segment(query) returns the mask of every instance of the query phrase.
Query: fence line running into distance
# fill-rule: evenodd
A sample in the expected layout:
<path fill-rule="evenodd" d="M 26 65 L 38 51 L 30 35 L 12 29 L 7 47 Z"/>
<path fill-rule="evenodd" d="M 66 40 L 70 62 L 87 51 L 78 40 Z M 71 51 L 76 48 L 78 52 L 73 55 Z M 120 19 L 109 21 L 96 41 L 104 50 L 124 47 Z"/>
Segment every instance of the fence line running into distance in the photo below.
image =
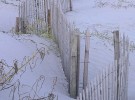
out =
<path fill-rule="evenodd" d="M 76 98 L 78 94 L 79 80 L 79 74 L 80 52 L 80 32 L 74 28 L 73 24 L 72 24 L 68 22 L 64 14 L 64 12 L 68 11 L 71 7 L 70 0 L 34 0 L 30 1 L 26 0 L 26 1 L 21 3 L 19 9 L 19 16 L 17 19 L 17 23 L 20 26 L 16 28 L 17 32 L 20 30 L 23 33 L 31 33 L 42 34 L 47 32 L 49 34 L 53 34 L 58 45 L 60 52 L 62 60 L 63 69 L 69 83 L 69 92 L 71 96 L 72 97 Z M 86 35 L 86 39 L 85 50 L 85 58 L 86 58 L 84 62 L 85 67 L 84 68 L 84 72 L 83 79 L 84 77 L 83 86 L 84 90 L 83 91 L 78 98 L 80 100 L 126 100 L 127 96 L 127 82 L 128 76 L 127 78 L 128 70 L 128 44 L 125 39 L 124 37 L 123 39 L 123 49 L 121 49 L 123 54 L 123 59 L 122 59 L 116 64 L 115 64 L 102 74 L 100 78 L 98 77 L 95 82 L 90 82 L 93 84 L 87 85 L 89 84 L 88 79 L 88 71 L 87 73 L 88 64 L 89 56 L 88 58 L 89 50 L 89 40 L 87 34 Z M 118 65 L 120 70 L 118 71 L 117 69 Z M 117 60 L 119 59 L 114 59 Z"/>

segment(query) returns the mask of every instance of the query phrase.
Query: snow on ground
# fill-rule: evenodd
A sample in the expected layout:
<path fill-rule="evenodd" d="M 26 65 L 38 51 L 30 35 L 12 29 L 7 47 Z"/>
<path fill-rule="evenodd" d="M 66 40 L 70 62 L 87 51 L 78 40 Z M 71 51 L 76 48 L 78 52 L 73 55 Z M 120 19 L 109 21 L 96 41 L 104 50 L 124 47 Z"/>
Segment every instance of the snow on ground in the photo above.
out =
<path fill-rule="evenodd" d="M 37 55 L 36 60 L 33 60 L 33 63 L 36 62 L 36 66 L 33 66 L 33 64 L 31 64 L 31 67 L 28 65 L 19 70 L 17 75 L 14 76 L 14 79 L 8 84 L 12 84 L 18 81 L 19 78 L 20 86 L 20 93 L 22 93 L 22 94 L 31 90 L 31 88 L 38 79 L 37 87 L 34 87 L 34 89 L 39 89 L 39 91 L 36 93 L 40 96 L 47 96 L 52 90 L 54 84 L 54 88 L 53 93 L 56 93 L 62 95 L 66 95 L 68 96 L 67 86 L 67 82 L 62 69 L 60 57 L 59 59 L 59 53 L 56 51 L 54 51 L 58 49 L 57 48 L 54 44 L 36 36 L 24 36 L 26 37 L 21 36 L 16 38 L 11 36 L 11 35 L 3 33 L 0 33 L 0 59 L 1 59 L 5 60 L 6 63 L 11 66 L 15 63 L 12 62 L 16 59 L 17 60 L 19 64 L 18 65 L 20 69 L 20 67 L 24 57 L 27 56 L 31 57 L 38 47 L 39 50 L 42 47 L 46 48 L 45 49 L 45 57 L 43 61 L 41 60 L 40 55 Z M 1 100 L 11 100 L 12 96 L 8 96 L 10 91 L 9 90 L 11 89 L 7 89 L 0 92 L 0 94 Z M 18 100 L 18 96 L 16 93 L 16 97 L 15 100 Z M 29 94 L 33 97 L 34 93 L 32 94 L 33 93 Z M 36 42 L 36 44 L 32 42 L 31 41 L 31 40 Z M 43 84 L 42 86 L 41 84 L 43 80 L 44 80 Z M 55 79 L 56 81 L 56 86 L 54 83 Z M 40 84 L 42 87 L 40 90 Z M 6 87 L 10 86 L 11 85 L 7 85 Z M 29 92 L 28 94 L 25 94 L 28 96 Z M 22 72 L 25 71 L 24 73 Z M 37 48 L 36 46 L 37 44 Z M 23 86 L 24 84 L 24 88 Z"/>
<path fill-rule="evenodd" d="M 114 6 L 112 8 L 112 3 L 113 5 L 116 0 L 110 0 L 112 1 L 104 0 L 73 0 L 73 11 L 71 12 L 66 13 L 66 15 L 69 21 L 74 23 L 76 26 L 78 28 L 82 31 L 80 32 L 86 31 L 84 30 L 89 29 L 92 37 L 91 36 L 90 52 L 90 56 L 89 75 L 89 80 L 91 80 L 104 69 L 110 64 L 112 63 L 114 58 L 113 54 L 112 37 L 113 34 L 111 33 L 115 30 L 119 30 L 121 34 L 129 35 L 128 36 L 133 43 L 134 45 L 135 39 L 135 15 L 134 10 L 135 10 L 134 6 L 130 7 L 126 7 L 122 6 L 120 7 Z M 129 100 L 135 100 L 135 94 L 134 96 L 135 90 L 135 89 L 132 88 L 135 87 L 135 63 L 134 61 L 135 57 L 135 53 L 134 49 L 131 53 L 130 51 L 130 58 L 129 77 Z M 104 1 L 108 3 L 108 5 L 104 6 L 98 6 L 97 1 Z M 81 53 L 81 55 L 85 55 L 83 54 L 84 48 L 84 40 L 82 37 L 81 48 L 83 49 Z M 83 60 L 85 59 L 81 59 L 81 62 L 85 61 Z M 121 3 L 121 5 L 124 5 L 124 3 Z M 104 38 L 104 36 L 109 38 Z M 111 5 L 111 6 L 109 5 L 110 3 Z M 83 64 L 80 65 L 83 66 Z M 133 0 L 128 0 L 131 1 Z"/>
<path fill-rule="evenodd" d="M 21 100 L 18 98 L 25 98 L 25 100 L 31 97 L 32 98 L 43 98 L 49 96 L 53 97 L 54 96 L 50 93 L 54 94 L 56 100 L 56 96 L 58 96 L 58 100 L 71 100 L 68 93 L 68 84 L 62 68 L 60 56 L 56 45 L 52 40 L 34 35 L 18 35 L 20 36 L 10 33 L 9 33 L 15 25 L 15 18 L 17 15 L 17 7 L 9 4 L 4 4 L 0 2 L 0 54 L 0 68 L 3 68 L 2 65 L 4 66 L 4 69 L 3 74 L 7 75 L 1 79 L 2 76 L 0 76 L 0 82 L 4 81 L 4 79 L 10 75 L 14 75 L 13 77 L 11 76 L 11 80 L 4 83 L 7 83 L 3 85 L 1 83 L 0 86 L 0 100 L 14 100 Z M 5 65 L 3 65 L 4 62 Z"/>

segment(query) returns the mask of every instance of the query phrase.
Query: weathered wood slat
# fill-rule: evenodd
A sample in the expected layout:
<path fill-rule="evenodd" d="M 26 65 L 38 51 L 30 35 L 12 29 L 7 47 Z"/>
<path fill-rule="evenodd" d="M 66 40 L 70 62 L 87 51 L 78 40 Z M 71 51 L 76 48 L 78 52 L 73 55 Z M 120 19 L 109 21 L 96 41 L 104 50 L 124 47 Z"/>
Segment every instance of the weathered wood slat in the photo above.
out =
<path fill-rule="evenodd" d="M 86 85 L 87 87 L 88 81 L 88 69 L 89 59 L 89 55 L 90 41 L 90 33 L 88 30 L 86 33 L 85 46 L 85 50 L 84 63 L 84 67 L 83 80 L 83 87 L 85 90 Z"/>

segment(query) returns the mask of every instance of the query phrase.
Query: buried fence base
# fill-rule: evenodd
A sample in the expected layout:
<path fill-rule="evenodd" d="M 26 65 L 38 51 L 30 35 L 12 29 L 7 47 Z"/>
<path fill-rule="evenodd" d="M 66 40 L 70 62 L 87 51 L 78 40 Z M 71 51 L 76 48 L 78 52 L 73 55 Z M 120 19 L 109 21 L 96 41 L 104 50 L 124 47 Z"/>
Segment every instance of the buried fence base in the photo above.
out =
<path fill-rule="evenodd" d="M 22 18 L 18 17 L 16 17 L 16 20 L 15 33 L 19 34 L 18 33 L 20 32 L 24 34 L 26 34 L 26 27 L 24 19 L 23 21 Z"/>
<path fill-rule="evenodd" d="M 18 17 L 16 17 L 16 22 L 15 33 L 19 33 L 19 24 L 20 18 Z"/>
<path fill-rule="evenodd" d="M 26 28 L 25 21 L 23 20 L 21 20 L 21 33 L 26 34 Z"/>

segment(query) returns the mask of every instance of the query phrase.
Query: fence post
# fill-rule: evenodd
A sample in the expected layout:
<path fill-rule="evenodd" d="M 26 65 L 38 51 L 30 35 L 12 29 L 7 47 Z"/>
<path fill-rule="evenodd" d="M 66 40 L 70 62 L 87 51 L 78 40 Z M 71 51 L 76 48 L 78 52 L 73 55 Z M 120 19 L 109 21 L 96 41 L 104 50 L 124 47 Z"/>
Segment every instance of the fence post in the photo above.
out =
<path fill-rule="evenodd" d="M 48 32 L 50 35 L 51 31 L 51 5 L 49 0 L 47 0 L 47 8 L 48 6 L 47 12 L 47 16 L 48 28 Z"/>
<path fill-rule="evenodd" d="M 49 8 L 48 10 L 47 18 L 48 24 L 48 33 L 52 32 L 51 31 L 51 12 Z"/>
<path fill-rule="evenodd" d="M 80 74 L 80 35 L 77 35 L 77 95 L 79 95 L 79 84 L 80 76 L 79 78 Z"/>
<path fill-rule="evenodd" d="M 89 54 L 90 40 L 90 33 L 88 30 L 86 33 L 85 46 L 85 51 L 84 62 L 84 66 L 83 79 L 83 88 L 84 90 L 87 85 L 88 83 L 88 68 L 89 58 Z"/>
<path fill-rule="evenodd" d="M 71 97 L 76 98 L 77 96 L 77 37 L 74 33 L 72 36 L 71 43 L 71 62 L 70 75 L 70 87 L 69 92 L 70 90 L 70 95 Z"/>
<path fill-rule="evenodd" d="M 120 75 L 119 77 L 120 74 L 119 67 L 120 67 L 119 63 L 120 57 L 120 44 L 119 35 L 119 31 L 115 31 L 113 32 L 114 42 L 114 61 L 116 61 L 117 70 L 116 68 L 117 72 L 117 82 L 116 80 L 117 84 L 116 89 L 117 87 L 116 92 L 116 100 L 119 100 L 119 90 L 120 92 L 119 88 L 120 90 L 119 85 L 120 87 L 119 80 Z"/>
<path fill-rule="evenodd" d="M 16 23 L 15 32 L 18 33 L 19 31 L 19 26 L 20 18 L 18 17 L 16 17 Z"/>
<path fill-rule="evenodd" d="M 25 16 L 25 2 L 23 2 L 21 8 L 22 6 L 21 11 L 22 14 L 21 19 L 21 32 L 25 34 L 26 32 L 26 30 L 25 19 L 26 21 Z"/>
<path fill-rule="evenodd" d="M 72 11 L 72 0 L 69 1 L 70 7 L 70 11 Z"/>

